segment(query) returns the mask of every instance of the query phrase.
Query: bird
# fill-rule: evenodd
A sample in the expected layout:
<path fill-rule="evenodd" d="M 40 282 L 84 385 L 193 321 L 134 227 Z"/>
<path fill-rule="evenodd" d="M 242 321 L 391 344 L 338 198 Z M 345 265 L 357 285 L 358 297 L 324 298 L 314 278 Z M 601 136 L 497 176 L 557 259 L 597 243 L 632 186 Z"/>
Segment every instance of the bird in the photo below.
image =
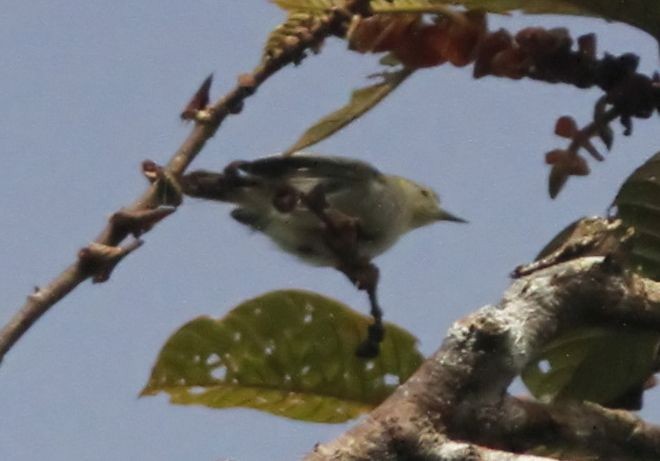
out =
<path fill-rule="evenodd" d="M 344 273 L 358 289 L 366 291 L 369 297 L 373 323 L 368 327 L 366 339 L 359 345 L 355 355 L 364 358 L 373 358 L 379 354 L 379 346 L 385 334 L 381 311 L 376 294 L 380 271 L 371 261 L 389 249 L 405 234 L 415 229 L 441 221 L 467 222 L 440 207 L 439 196 L 430 188 L 401 176 L 385 174 L 366 162 L 346 157 L 299 153 L 291 156 L 270 156 L 251 161 L 236 161 L 229 164 L 222 173 L 200 170 L 184 175 L 181 179 L 181 190 L 188 196 L 227 202 L 236 206 L 230 213 L 233 219 L 255 231 L 265 234 L 281 249 L 314 266 L 331 266 Z"/>
<path fill-rule="evenodd" d="M 415 229 L 441 221 L 467 222 L 440 207 L 440 198 L 431 188 L 401 176 L 384 174 L 366 162 L 345 157 L 301 153 L 291 156 L 271 156 L 244 162 L 234 162 L 221 173 L 199 170 L 184 176 L 183 189 L 186 195 L 232 203 L 237 206 L 230 212 L 233 219 L 255 231 L 265 234 L 280 248 L 310 265 L 339 267 L 343 262 L 324 234 L 327 226 L 309 206 L 299 201 L 287 207 L 287 201 L 296 201 L 296 191 L 304 196 L 322 194 L 328 209 L 354 221 L 357 226 L 356 259 L 370 261 L 390 248 L 405 234 Z"/>

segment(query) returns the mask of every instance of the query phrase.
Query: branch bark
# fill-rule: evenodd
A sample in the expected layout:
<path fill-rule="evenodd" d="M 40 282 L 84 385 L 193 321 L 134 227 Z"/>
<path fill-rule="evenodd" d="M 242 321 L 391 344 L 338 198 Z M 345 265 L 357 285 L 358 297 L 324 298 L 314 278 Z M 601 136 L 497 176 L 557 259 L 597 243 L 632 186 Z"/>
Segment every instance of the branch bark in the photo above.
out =
<path fill-rule="evenodd" d="M 266 60 L 250 73 L 240 76 L 238 83 L 230 92 L 206 109 L 207 115 L 203 121 L 198 121 L 189 136 L 161 170 L 165 178 L 178 178 L 187 168 L 229 115 L 240 113 L 244 100 L 250 96 L 271 76 L 289 63 L 299 63 L 305 56 L 305 51 L 319 46 L 325 38 L 333 34 L 343 34 L 353 14 L 369 14 L 369 4 L 368 0 L 348 0 L 344 8 L 334 8 L 308 31 L 301 35 L 300 40 L 285 49 L 275 57 Z M 79 258 L 45 286 L 37 289 L 27 299 L 25 303 L 0 331 L 0 363 L 6 354 L 30 327 L 54 305 L 89 277 L 98 277 L 96 281 L 103 281 L 106 277 L 99 277 L 99 273 L 108 275 L 118 260 L 114 261 L 111 266 L 95 267 L 95 272 Z M 85 255 L 91 246 L 102 245 L 108 247 L 116 247 L 132 233 L 136 233 L 127 226 L 118 225 L 119 220 L 111 218 L 106 226 L 88 247 L 80 251 Z M 159 192 L 160 182 L 156 181 L 131 205 L 115 214 L 139 214 L 147 210 L 153 210 L 164 204 Z M 142 234 L 150 229 L 153 223 L 145 220 L 144 225 L 138 233 Z M 127 248 L 132 251 L 134 244 L 128 244 Z M 123 249 L 116 250 L 127 254 Z M 174 202 L 177 206 L 180 199 Z"/>
<path fill-rule="evenodd" d="M 585 257 L 547 268 L 515 281 L 498 304 L 487 306 L 459 321 L 451 328 L 441 348 L 423 364 L 417 372 L 363 422 L 333 441 L 316 447 L 305 459 L 311 461 L 423 459 L 428 460 L 472 459 L 477 460 L 538 460 L 523 454 L 542 445 L 552 453 L 589 453 L 601 460 L 623 460 L 660 459 L 660 428 L 647 424 L 629 412 L 608 410 L 593 404 L 584 403 L 544 405 L 507 396 L 507 389 L 512 381 L 543 346 L 556 335 L 589 324 L 595 319 L 617 325 L 621 322 L 660 330 L 660 285 L 632 277 L 620 272 L 603 257 Z"/>

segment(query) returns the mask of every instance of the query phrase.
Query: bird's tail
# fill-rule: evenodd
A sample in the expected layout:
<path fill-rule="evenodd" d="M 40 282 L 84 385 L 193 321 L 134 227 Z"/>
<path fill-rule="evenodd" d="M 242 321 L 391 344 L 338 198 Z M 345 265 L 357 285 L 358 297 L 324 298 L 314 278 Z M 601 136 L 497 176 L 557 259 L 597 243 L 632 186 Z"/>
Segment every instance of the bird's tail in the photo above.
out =
<path fill-rule="evenodd" d="M 248 179 L 230 174 L 213 172 L 202 170 L 198 170 L 182 176 L 181 185 L 184 194 L 192 197 L 227 202 L 235 202 L 240 201 L 240 197 L 245 189 L 252 184 Z"/>
<path fill-rule="evenodd" d="M 224 182 L 225 176 L 220 173 L 216 173 L 202 170 L 198 170 L 185 175 L 181 179 L 181 186 L 184 194 L 193 197 L 224 201 L 227 194 L 227 188 Z"/>

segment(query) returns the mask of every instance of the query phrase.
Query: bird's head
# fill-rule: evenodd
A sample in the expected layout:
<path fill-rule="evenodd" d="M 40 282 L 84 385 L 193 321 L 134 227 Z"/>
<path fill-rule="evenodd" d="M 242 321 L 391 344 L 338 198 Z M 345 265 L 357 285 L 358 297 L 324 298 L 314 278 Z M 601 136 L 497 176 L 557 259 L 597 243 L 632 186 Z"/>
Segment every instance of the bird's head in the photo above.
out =
<path fill-rule="evenodd" d="M 455 222 L 466 223 L 467 221 L 452 214 L 441 208 L 439 196 L 430 188 L 405 178 L 398 177 L 397 180 L 401 189 L 405 193 L 411 214 L 410 228 L 416 228 L 421 227 L 437 221 L 451 221 Z"/>

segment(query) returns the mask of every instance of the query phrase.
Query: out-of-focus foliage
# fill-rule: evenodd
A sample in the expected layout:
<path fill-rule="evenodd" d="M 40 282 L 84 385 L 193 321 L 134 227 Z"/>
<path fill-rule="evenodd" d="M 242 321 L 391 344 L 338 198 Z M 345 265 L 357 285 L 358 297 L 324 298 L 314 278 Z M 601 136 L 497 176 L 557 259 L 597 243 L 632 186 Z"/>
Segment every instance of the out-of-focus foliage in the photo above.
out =
<path fill-rule="evenodd" d="M 449 3 L 462 5 L 468 8 L 483 9 L 490 12 L 503 13 L 518 10 L 531 14 L 575 14 L 593 16 L 626 23 L 644 30 L 660 41 L 660 3 L 656 0 L 453 0 Z"/>
<path fill-rule="evenodd" d="M 587 328 L 574 331 L 556 339 L 546 346 L 540 357 L 527 367 L 522 374 L 523 381 L 534 396 L 545 401 L 578 400 L 586 400 L 600 404 L 617 406 L 619 400 L 629 392 L 637 389 L 641 392 L 642 386 L 655 370 L 660 337 L 657 333 L 623 327 L 617 328 Z"/>
<path fill-rule="evenodd" d="M 643 275 L 656 281 L 660 281 L 660 151 L 630 175 L 624 183 L 616 197 L 614 203 L 618 210 L 618 215 L 623 222 L 634 229 L 631 245 L 630 265 L 636 271 Z"/>
<path fill-rule="evenodd" d="M 317 422 L 343 422 L 371 409 L 383 400 L 421 364 L 423 358 L 415 347 L 416 338 L 393 324 L 386 324 L 386 335 L 377 358 L 367 361 L 354 356 L 370 319 L 338 302 L 311 292 L 287 290 L 271 292 L 241 304 L 219 320 L 202 317 L 189 322 L 173 334 L 162 349 L 142 395 L 152 395 L 165 391 L 175 404 L 197 404 L 215 408 L 248 407 L 295 419 Z"/>
<path fill-rule="evenodd" d="M 384 13 L 400 14 L 401 13 L 441 13 L 447 11 L 451 2 L 432 0 L 371 0 L 371 9 L 377 14 Z M 273 0 L 271 1 L 284 9 L 290 11 L 321 12 L 325 12 L 335 6 L 341 6 L 344 2 L 340 0 Z"/>
<path fill-rule="evenodd" d="M 397 11 L 397 5 L 400 12 L 415 11 L 438 12 L 433 7 L 451 5 L 460 5 L 470 9 L 480 9 L 488 12 L 499 13 L 506 13 L 517 10 L 530 14 L 550 14 L 583 15 L 593 16 L 626 23 L 642 29 L 660 40 L 660 3 L 656 0 L 448 0 L 395 0 L 391 3 L 384 0 L 373 0 L 372 7 L 375 13 Z M 340 0 L 272 0 L 283 9 L 303 11 L 318 10 L 326 10 L 333 6 L 341 4 Z"/>
<path fill-rule="evenodd" d="M 658 349 L 660 345 L 660 334 L 622 325 L 618 328 L 586 328 L 570 332 L 552 341 L 524 371 L 522 377 L 532 394 L 544 400 L 587 400 L 606 405 L 619 405 L 622 398 L 629 399 L 624 405 L 639 405 L 644 383 L 658 368 Z M 618 219 L 588 218 L 577 221 L 558 234 L 539 254 L 538 261 L 555 257 L 560 262 L 571 257 L 594 256 L 609 257 L 631 270 L 656 281 L 660 280 L 660 153 L 657 153 L 629 176 L 620 189 L 614 201 Z"/>

